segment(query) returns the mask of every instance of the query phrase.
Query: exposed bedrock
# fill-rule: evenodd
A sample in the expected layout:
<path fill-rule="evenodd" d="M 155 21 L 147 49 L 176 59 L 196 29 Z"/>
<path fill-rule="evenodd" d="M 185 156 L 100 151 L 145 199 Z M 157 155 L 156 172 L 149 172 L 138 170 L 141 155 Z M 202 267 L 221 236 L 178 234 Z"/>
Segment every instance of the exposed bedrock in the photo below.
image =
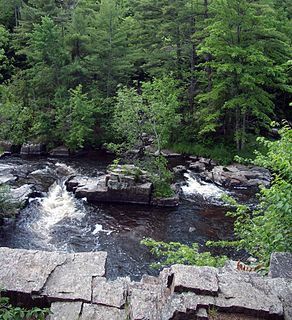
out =
<path fill-rule="evenodd" d="M 214 183 L 221 186 L 235 188 L 256 188 L 261 185 L 269 188 L 271 181 L 271 173 L 266 169 L 261 167 L 249 165 L 249 166 L 238 164 L 234 164 L 225 166 L 217 165 L 213 160 L 204 158 L 191 156 L 189 163 L 189 169 L 199 174 L 201 178 Z"/>
<path fill-rule="evenodd" d="M 138 320 L 142 319 L 157 320 L 184 319 L 208 319 L 207 311 L 211 308 L 224 313 L 239 313 L 254 316 L 250 319 L 292 319 L 292 279 L 285 277 L 263 277 L 253 272 L 238 271 L 235 267 L 236 263 L 230 262 L 223 268 L 202 267 L 177 265 L 164 269 L 158 277 L 144 275 L 140 282 L 134 282 L 127 278 L 119 278 L 110 282 L 105 277 L 106 252 L 78 253 L 65 253 L 34 251 L 16 249 L 0 248 L 0 286 L 8 290 L 10 296 L 17 296 L 19 302 L 27 300 L 27 294 L 33 299 L 43 299 L 50 304 L 51 314 L 49 320 L 76 319 L 97 320 L 101 319 L 122 320 Z M 292 260 L 291 255 L 285 255 L 283 262 L 285 266 L 288 259 Z M 277 259 L 278 270 L 283 257 L 278 254 Z"/>
<path fill-rule="evenodd" d="M 97 177 L 93 177 L 75 176 L 68 179 L 66 183 L 67 189 L 69 191 L 74 191 L 76 198 L 85 198 L 90 202 L 107 202 L 128 203 L 149 205 L 166 206 L 168 207 L 177 206 L 179 201 L 178 196 L 174 196 L 169 198 L 153 198 L 153 185 L 149 180 L 146 172 L 141 170 L 133 165 L 123 165 L 109 171 L 108 174 L 104 174 Z"/>

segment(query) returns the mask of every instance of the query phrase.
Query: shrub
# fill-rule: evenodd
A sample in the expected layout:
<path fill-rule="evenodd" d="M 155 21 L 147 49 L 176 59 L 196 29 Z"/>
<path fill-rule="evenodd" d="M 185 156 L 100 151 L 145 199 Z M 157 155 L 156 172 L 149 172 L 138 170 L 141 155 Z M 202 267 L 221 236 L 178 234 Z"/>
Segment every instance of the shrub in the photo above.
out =
<path fill-rule="evenodd" d="M 7 320 L 45 320 L 46 316 L 51 312 L 47 308 L 43 309 L 37 308 L 36 307 L 28 310 L 24 308 L 12 306 L 9 302 L 9 298 L 1 296 L 1 291 L 0 293 L 0 319 Z"/>
<path fill-rule="evenodd" d="M 290 126 L 286 124 L 279 131 L 280 139 L 276 141 L 270 141 L 264 138 L 258 138 L 258 141 L 266 147 L 268 151 L 265 155 L 257 151 L 255 160 L 250 160 L 237 158 L 237 160 L 251 163 L 269 168 L 273 173 L 273 180 L 270 188 L 261 188 L 259 195 L 259 203 L 256 209 L 252 210 L 247 205 L 240 205 L 233 199 L 229 198 L 225 198 L 229 203 L 236 206 L 235 212 L 229 212 L 228 215 L 235 218 L 234 231 L 237 241 L 230 243 L 240 249 L 244 249 L 254 256 L 258 258 L 263 265 L 267 267 L 269 263 L 270 256 L 272 252 L 292 252 L 292 148 L 292 130 Z M 225 241 L 219 242 L 209 242 L 208 245 L 225 246 L 231 244 Z"/>
<path fill-rule="evenodd" d="M 194 243 L 190 246 L 176 242 L 172 242 L 168 243 L 156 241 L 149 238 L 147 238 L 141 241 L 142 244 L 147 246 L 152 254 L 158 258 L 162 258 L 162 261 L 150 265 L 155 268 L 158 268 L 178 263 L 181 264 L 204 266 L 222 267 L 227 260 L 227 256 L 212 256 L 210 252 L 204 252 L 200 253 L 198 252 L 199 248 L 198 244 Z"/>

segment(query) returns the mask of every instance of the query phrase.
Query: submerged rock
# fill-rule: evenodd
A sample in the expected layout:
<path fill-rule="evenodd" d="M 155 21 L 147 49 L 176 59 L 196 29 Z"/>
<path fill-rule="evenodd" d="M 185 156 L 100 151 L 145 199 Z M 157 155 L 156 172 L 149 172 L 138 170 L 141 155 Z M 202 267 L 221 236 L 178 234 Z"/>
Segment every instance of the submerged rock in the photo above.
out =
<path fill-rule="evenodd" d="M 173 195 L 175 196 L 165 198 L 161 198 L 155 197 L 151 199 L 151 205 L 152 205 L 160 207 L 174 207 L 179 205 L 179 196 L 177 195 Z"/>

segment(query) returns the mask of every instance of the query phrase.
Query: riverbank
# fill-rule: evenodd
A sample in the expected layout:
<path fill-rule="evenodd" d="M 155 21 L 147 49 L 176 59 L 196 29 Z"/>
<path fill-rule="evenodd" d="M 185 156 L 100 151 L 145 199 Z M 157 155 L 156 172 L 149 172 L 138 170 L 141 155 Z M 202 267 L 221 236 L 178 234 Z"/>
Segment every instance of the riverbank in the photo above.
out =
<path fill-rule="evenodd" d="M 9 296 L 14 303 L 21 303 L 25 305 L 40 305 L 52 308 L 49 320 L 58 320 L 62 319 L 79 320 L 107 319 L 116 320 L 134 320 L 147 319 L 151 320 L 188 319 L 192 317 L 199 319 L 213 319 L 216 314 L 237 316 L 237 319 L 244 319 L 244 315 L 250 315 L 252 319 L 279 319 L 290 320 L 292 316 L 292 274 L 287 273 L 286 267 L 292 262 L 292 255 L 276 254 L 271 258 L 271 272 L 269 277 L 263 277 L 253 272 L 237 271 L 235 262 L 230 262 L 220 269 L 209 267 L 202 267 L 175 265 L 163 270 L 158 277 L 152 277 L 145 275 L 140 282 L 134 282 L 127 278 L 119 278 L 113 281 L 108 281 L 103 277 L 106 273 L 106 252 L 70 254 L 2 248 L 0 248 L 0 284 L 5 287 Z M 17 260 L 17 264 L 12 263 Z"/>

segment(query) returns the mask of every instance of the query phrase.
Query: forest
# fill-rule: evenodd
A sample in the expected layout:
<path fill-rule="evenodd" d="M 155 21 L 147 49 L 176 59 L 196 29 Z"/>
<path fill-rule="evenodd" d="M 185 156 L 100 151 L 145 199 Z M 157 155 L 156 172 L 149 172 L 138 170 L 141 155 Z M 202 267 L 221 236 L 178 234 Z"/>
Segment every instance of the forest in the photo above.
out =
<path fill-rule="evenodd" d="M 69 152 L 63 164 L 49 158 L 29 161 L 24 157 L 4 153 L 0 146 L 0 228 L 0 247 L 40 248 L 50 251 L 66 250 L 107 251 L 113 274 L 123 272 L 132 276 L 139 264 L 141 275 L 150 253 L 158 259 L 153 265 L 159 268 L 177 263 L 201 266 L 222 267 L 230 257 L 229 249 L 255 261 L 250 270 L 267 276 L 272 253 L 291 253 L 292 247 L 292 24 L 292 0 L 0 0 L 0 141 L 15 146 L 26 145 L 46 145 L 47 151 L 60 147 Z M 121 175 L 134 190 L 137 184 L 148 185 L 147 203 L 128 201 L 128 206 L 101 205 L 88 201 L 87 196 L 77 197 L 75 191 L 80 181 L 81 191 L 88 179 L 95 188 L 104 177 L 106 190 L 123 191 Z M 269 173 L 269 185 L 260 184 L 265 180 L 249 171 L 250 180 L 258 180 L 256 187 L 239 185 L 237 195 L 245 188 L 250 199 L 233 196 L 232 187 L 214 181 L 214 167 L 221 167 L 221 175 L 231 167 L 247 169 L 241 164 L 247 164 Z M 0 283 L 0 319 L 45 319 L 50 309 L 33 308 L 28 310 L 17 307 L 2 293 Z M 220 199 L 211 194 L 211 198 L 199 197 L 198 193 L 184 194 L 183 188 L 189 184 L 191 164 L 203 166 L 204 179 L 198 178 L 199 168 L 194 168 L 193 182 L 200 182 L 202 186 L 228 190 Z M 69 157 L 81 150 L 105 150 L 112 162 L 104 164 L 100 158 L 93 165 L 88 158 Z M 166 151 L 179 156 L 184 162 L 172 167 L 165 155 Z M 71 191 L 66 183 L 76 176 L 80 180 Z M 29 188 L 24 200 L 15 192 L 23 187 Z M 172 211 L 160 204 L 172 201 Z M 145 205 L 144 209 L 137 209 L 133 204 Z M 98 233 L 109 237 L 99 241 Z M 226 218 L 232 226 L 230 236 Z M 205 175 L 212 170 L 212 179 Z M 6 223 L 15 219 L 15 225 Z"/>
<path fill-rule="evenodd" d="M 289 0 L 159 0 L 0 0 L 0 140 L 11 140 L 16 144 L 27 142 L 45 143 L 50 147 L 64 145 L 71 149 L 99 147 L 103 144 L 124 141 L 126 131 L 132 131 L 132 135 L 138 134 L 136 125 L 130 127 L 124 126 L 124 118 L 132 117 L 135 113 L 121 107 L 126 106 L 148 110 L 160 129 L 159 148 L 170 148 L 176 151 L 205 155 L 225 161 L 232 161 L 234 154 L 247 154 L 256 147 L 255 136 L 271 134 L 269 127 L 271 120 L 291 119 L 291 80 L 292 68 L 291 51 L 292 29 L 291 21 L 292 5 Z"/>

